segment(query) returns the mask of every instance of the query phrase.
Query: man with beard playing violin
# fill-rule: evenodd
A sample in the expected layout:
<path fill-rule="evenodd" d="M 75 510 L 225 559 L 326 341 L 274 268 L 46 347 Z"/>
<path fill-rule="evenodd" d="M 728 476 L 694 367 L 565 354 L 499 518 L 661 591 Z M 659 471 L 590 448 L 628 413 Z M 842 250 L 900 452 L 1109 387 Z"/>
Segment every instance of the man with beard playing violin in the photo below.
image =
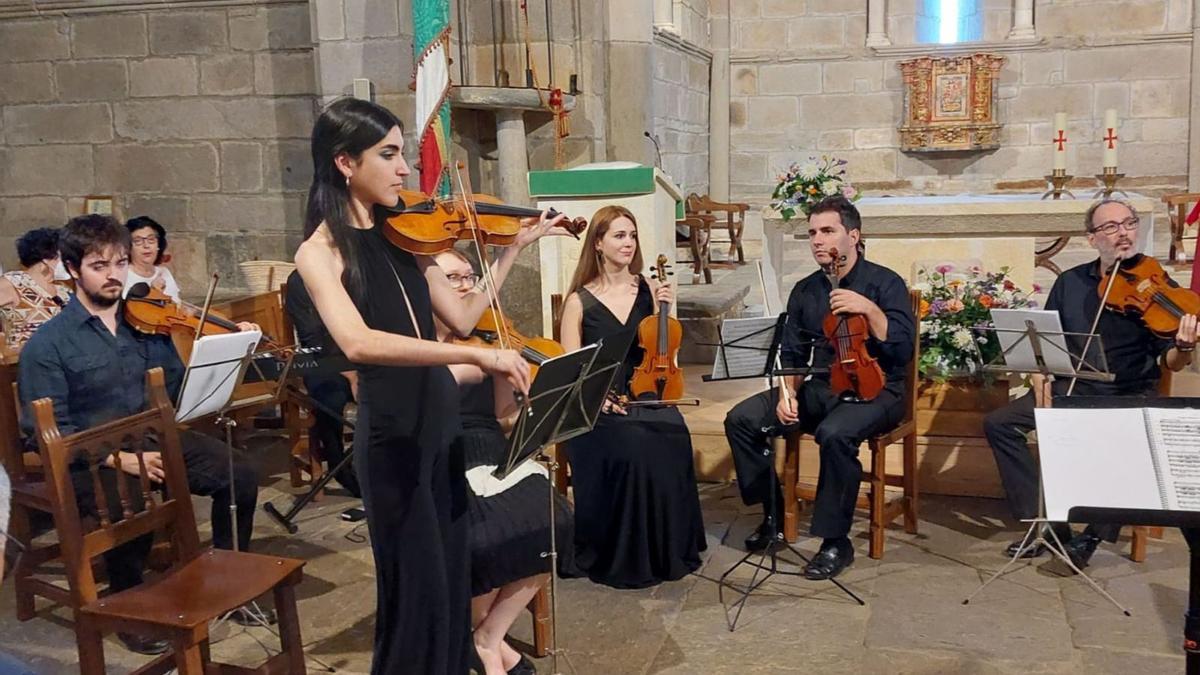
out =
<path fill-rule="evenodd" d="M 156 367 L 163 368 L 169 396 L 175 398 L 185 370 L 168 336 L 139 334 L 124 318 L 121 297 L 129 262 L 130 235 L 127 229 L 108 216 L 90 215 L 74 218 L 62 229 L 59 246 L 64 264 L 76 283 L 76 294 L 61 312 L 40 327 L 31 337 L 20 355 L 18 388 L 22 407 L 22 428 L 30 446 L 36 447 L 31 402 L 43 398 L 52 399 L 57 427 L 64 436 L 141 412 L 145 406 L 145 372 Z M 237 534 L 230 525 L 230 483 L 228 451 L 224 443 L 191 431 L 182 431 L 180 437 L 190 492 L 212 498 L 211 520 L 214 546 L 230 550 L 237 535 L 240 551 L 248 549 L 257 497 L 257 478 L 252 467 L 235 455 L 233 464 L 237 513 Z M 141 584 L 144 562 L 153 542 L 149 534 L 105 553 L 104 557 L 112 593 Z M 129 492 L 136 495 L 139 466 L 137 455 L 118 452 L 116 465 L 100 469 L 99 477 L 109 505 L 118 503 L 118 480 L 132 481 Z M 98 502 L 86 464 L 72 466 L 72 480 L 79 507 L 84 516 L 96 516 Z M 130 650 L 145 654 L 162 654 L 168 647 L 167 641 L 118 632 L 118 637 Z M 158 453 L 149 452 L 142 454 L 151 481 L 162 482 L 165 468 Z M 248 625 L 252 618 L 243 610 L 232 615 L 235 621 Z M 240 329 L 257 329 L 253 324 L 239 324 Z"/>
<path fill-rule="evenodd" d="M 1108 370 L 1116 376 L 1112 383 L 1078 379 L 1072 391 L 1070 378 L 1048 382 L 1039 374 L 1030 376 L 1030 392 L 988 415 L 983 428 L 992 448 L 1014 519 L 1023 520 L 1038 517 L 1039 488 L 1038 465 L 1027 445 L 1025 435 L 1035 427 L 1034 408 L 1048 404 L 1051 396 L 1079 395 L 1090 396 L 1154 396 L 1160 376 L 1160 359 L 1174 372 L 1191 364 L 1197 336 L 1197 320 L 1195 315 L 1183 315 L 1173 340 L 1160 337 L 1149 331 L 1140 316 L 1100 310 L 1101 278 L 1119 259 L 1125 269 L 1142 259 L 1136 248 L 1140 222 L 1134 207 L 1120 199 L 1104 199 L 1089 207 L 1084 222 L 1089 243 L 1099 253 L 1099 259 L 1062 272 L 1050 290 L 1045 309 L 1059 311 L 1063 332 L 1080 334 L 1066 337 L 1067 348 L 1075 355 L 1082 352 L 1097 315 L 1100 311 L 1096 332 L 1101 341 Z M 1068 523 L 1053 524 L 1058 539 L 1064 542 L 1072 562 L 1081 569 L 1086 566 L 1101 540 L 1116 541 L 1120 525 L 1089 525 L 1079 536 L 1074 536 Z M 1033 558 L 1046 552 L 1044 545 L 1027 548 L 1022 557 Z M 1085 362 L 1097 365 L 1097 344 L 1092 341 Z M 1020 539 L 1007 546 L 1006 555 L 1015 556 L 1023 543 Z"/>
<path fill-rule="evenodd" d="M 783 499 L 775 472 L 770 437 L 791 427 L 812 433 L 820 448 L 820 470 L 811 525 L 812 534 L 823 538 L 822 546 L 803 572 L 812 580 L 833 578 L 852 562 L 854 553 L 848 535 L 858 495 L 862 468 L 857 454 L 863 440 L 894 427 L 902 418 L 906 375 L 905 367 L 913 355 L 914 321 L 906 285 L 895 272 L 863 259 L 860 214 L 849 200 L 839 195 L 825 198 L 811 209 L 808 232 L 812 254 L 818 265 L 836 267 L 836 289 L 822 270 L 801 279 L 790 293 L 781 351 L 782 368 L 795 368 L 826 368 L 834 362 L 834 348 L 824 336 L 823 324 L 828 314 L 864 316 L 870 331 L 865 345 L 885 373 L 885 387 L 871 400 L 849 403 L 831 388 L 829 373 L 814 374 L 809 380 L 794 375 L 782 378 L 787 394 L 781 398 L 778 388 L 752 396 L 731 409 L 725 420 L 726 435 L 732 450 L 742 500 L 747 504 L 764 504 L 764 521 L 746 541 L 747 550 L 762 550 L 782 539 L 781 526 Z"/>

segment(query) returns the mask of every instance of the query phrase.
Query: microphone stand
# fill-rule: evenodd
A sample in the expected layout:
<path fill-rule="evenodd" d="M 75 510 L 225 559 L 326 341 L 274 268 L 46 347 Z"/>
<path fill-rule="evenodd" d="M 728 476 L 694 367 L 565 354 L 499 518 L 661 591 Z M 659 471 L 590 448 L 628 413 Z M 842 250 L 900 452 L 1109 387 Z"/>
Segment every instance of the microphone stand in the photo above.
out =
<path fill-rule="evenodd" d="M 651 141 L 654 146 L 656 153 L 656 166 L 662 171 L 662 159 L 660 146 L 657 138 L 648 131 L 644 131 L 644 136 Z"/>

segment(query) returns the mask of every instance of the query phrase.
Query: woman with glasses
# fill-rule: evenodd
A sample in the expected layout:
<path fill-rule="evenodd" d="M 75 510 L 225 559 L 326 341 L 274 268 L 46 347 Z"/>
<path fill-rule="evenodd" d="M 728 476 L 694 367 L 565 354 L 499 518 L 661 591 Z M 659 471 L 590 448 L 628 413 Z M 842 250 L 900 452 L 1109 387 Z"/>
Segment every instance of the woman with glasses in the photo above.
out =
<path fill-rule="evenodd" d="M 548 506 L 551 487 L 546 469 L 537 462 L 527 460 L 502 481 L 491 474 L 505 460 L 509 446 L 500 420 L 508 419 L 518 411 L 511 386 L 506 381 L 489 376 L 477 367 L 451 364 L 450 369 L 459 385 L 462 430 L 455 443 L 462 456 L 468 485 L 467 502 L 471 579 L 473 640 L 482 665 L 481 675 L 535 674 L 533 664 L 504 641 L 509 629 L 546 581 L 550 568 L 548 556 L 550 537 Z M 435 262 L 461 297 L 475 293 L 478 277 L 467 257 L 455 249 L 435 256 Z M 570 543 L 573 537 L 572 516 L 567 500 L 556 494 L 556 536 L 565 546 L 558 558 L 559 575 L 568 574 L 574 567 Z M 439 339 L 453 339 L 451 332 L 439 324 Z"/>
<path fill-rule="evenodd" d="M 131 235 L 130 263 L 124 289 L 125 295 L 134 284 L 144 283 L 161 291 L 178 303 L 180 299 L 180 289 L 170 270 L 162 264 L 166 260 L 167 236 L 163 226 L 149 217 L 141 216 L 129 220 L 125 224 Z"/>

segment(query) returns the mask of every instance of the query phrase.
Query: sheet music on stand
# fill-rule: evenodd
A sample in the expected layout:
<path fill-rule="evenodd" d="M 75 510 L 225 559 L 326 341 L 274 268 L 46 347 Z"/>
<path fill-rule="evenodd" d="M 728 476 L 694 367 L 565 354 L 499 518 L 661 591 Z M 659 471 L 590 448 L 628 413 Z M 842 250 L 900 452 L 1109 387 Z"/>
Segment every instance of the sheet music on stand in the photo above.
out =
<path fill-rule="evenodd" d="M 261 331 L 247 331 L 201 337 L 195 342 L 179 392 L 176 408 L 176 421 L 183 423 L 220 412 L 230 403 L 234 390 L 241 381 L 248 363 L 262 335 Z"/>
<path fill-rule="evenodd" d="M 1098 335 L 1063 332 L 1059 312 L 1051 310 L 1013 309 L 995 309 L 990 312 L 994 327 L 979 329 L 985 333 L 991 332 L 996 335 L 1002 350 L 992 362 L 984 365 L 983 369 L 988 372 L 1039 374 L 1106 382 L 1116 379 L 1108 370 L 1102 338 Z M 1086 353 L 1073 354 L 1067 344 L 1066 337 L 1079 337 L 1095 348 L 1088 348 Z"/>
<path fill-rule="evenodd" d="M 786 321 L 786 313 L 775 317 L 741 318 L 723 320 L 720 327 L 719 342 L 715 345 L 717 350 L 711 374 L 702 377 L 703 381 L 711 381 L 763 377 L 769 370 L 768 366 L 773 364 L 780 347 L 782 328 Z"/>
<path fill-rule="evenodd" d="M 506 461 L 492 473 L 496 477 L 502 479 L 545 447 L 585 434 L 594 427 L 607 396 L 628 352 L 635 330 L 627 330 L 570 353 L 543 362 L 531 387 L 528 398 L 509 437 L 509 448 Z"/>

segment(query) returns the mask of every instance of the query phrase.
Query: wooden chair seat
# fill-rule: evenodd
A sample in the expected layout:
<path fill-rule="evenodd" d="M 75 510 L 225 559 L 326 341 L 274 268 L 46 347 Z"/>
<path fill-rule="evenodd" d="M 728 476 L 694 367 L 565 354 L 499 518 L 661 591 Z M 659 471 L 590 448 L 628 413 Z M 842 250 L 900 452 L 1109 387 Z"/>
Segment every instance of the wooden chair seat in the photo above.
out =
<path fill-rule="evenodd" d="M 706 284 L 712 284 L 712 278 L 710 251 L 711 231 L 715 216 L 690 215 L 676 222 L 677 227 L 685 227 L 689 233 L 685 237 L 677 233 L 676 248 L 686 248 L 690 250 L 691 256 L 689 260 L 679 262 L 691 264 L 693 268 L 693 283 L 699 283 L 702 276 Z"/>
<path fill-rule="evenodd" d="M 304 562 L 300 560 L 218 549 L 210 549 L 164 576 L 153 579 L 131 589 L 105 596 L 81 607 L 80 612 L 109 621 L 118 621 L 138 626 L 138 632 L 155 633 L 158 628 L 173 630 L 191 630 L 206 624 L 231 609 L 242 606 L 269 592 L 277 585 L 285 582 L 297 583 Z"/>

